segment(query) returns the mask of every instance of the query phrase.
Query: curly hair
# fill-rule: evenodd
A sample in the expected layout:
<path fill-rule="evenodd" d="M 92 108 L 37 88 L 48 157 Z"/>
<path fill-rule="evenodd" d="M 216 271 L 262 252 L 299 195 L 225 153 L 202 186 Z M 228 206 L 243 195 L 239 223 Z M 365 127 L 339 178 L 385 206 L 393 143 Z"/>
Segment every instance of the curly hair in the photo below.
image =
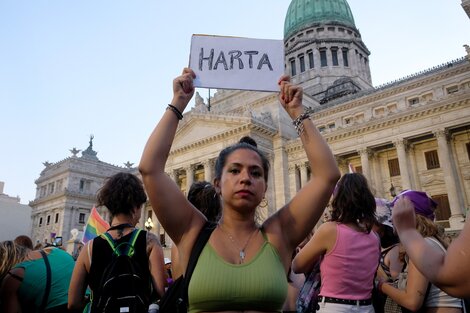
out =
<path fill-rule="evenodd" d="M 108 178 L 103 186 L 99 191 L 97 197 L 97 206 L 105 206 L 110 212 L 112 216 L 120 214 L 130 215 L 135 208 L 139 208 L 146 202 L 147 198 L 141 180 L 131 173 L 121 172 Z"/>
<path fill-rule="evenodd" d="M 221 208 L 220 200 L 215 189 L 213 185 L 206 181 L 199 181 L 193 183 L 190 188 L 187 197 L 190 202 L 200 211 L 204 214 L 209 221 L 213 222 L 217 222 L 220 216 Z"/>
<path fill-rule="evenodd" d="M 21 262 L 25 259 L 28 249 L 18 244 L 13 241 L 7 240 L 9 241 L 4 241 L 0 243 L 0 283 L 8 272 L 12 269 L 14 265 Z"/>
<path fill-rule="evenodd" d="M 370 232 L 376 220 L 375 212 L 376 210 L 376 204 L 374 196 L 370 190 L 365 176 L 359 173 L 347 173 L 341 178 L 336 187 L 331 205 L 333 209 L 331 215 L 331 220 L 343 223 L 352 223 L 359 226 L 364 225 L 368 233 Z"/>

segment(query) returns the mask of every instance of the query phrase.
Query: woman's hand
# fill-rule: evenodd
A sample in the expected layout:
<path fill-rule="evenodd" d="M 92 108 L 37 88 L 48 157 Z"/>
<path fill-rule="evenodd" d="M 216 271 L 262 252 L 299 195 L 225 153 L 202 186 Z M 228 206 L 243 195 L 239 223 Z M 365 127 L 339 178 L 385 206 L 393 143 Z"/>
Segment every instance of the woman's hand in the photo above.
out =
<path fill-rule="evenodd" d="M 195 90 L 193 83 L 193 80 L 196 76 L 192 69 L 188 68 L 184 68 L 182 74 L 173 80 L 173 97 L 172 104 L 181 112 L 183 112 L 189 102 L 194 94 Z"/>
<path fill-rule="evenodd" d="M 398 234 L 404 231 L 412 229 L 414 230 L 416 227 L 414 207 L 413 203 L 405 196 L 401 196 L 395 203 L 393 207 L 392 214 L 393 224 L 396 229 Z"/>
<path fill-rule="evenodd" d="M 284 75 L 279 79 L 278 83 L 280 87 L 280 91 L 279 98 L 280 102 L 286 111 L 292 119 L 294 119 L 304 112 L 302 104 L 303 95 L 303 91 L 302 87 L 295 85 L 291 84 L 289 75 Z"/>

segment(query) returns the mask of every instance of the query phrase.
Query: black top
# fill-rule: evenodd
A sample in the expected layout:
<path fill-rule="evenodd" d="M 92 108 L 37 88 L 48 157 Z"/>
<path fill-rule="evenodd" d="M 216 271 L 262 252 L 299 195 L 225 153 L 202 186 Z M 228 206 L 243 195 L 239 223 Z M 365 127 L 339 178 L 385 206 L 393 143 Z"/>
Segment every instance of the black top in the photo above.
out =
<path fill-rule="evenodd" d="M 89 276 L 89 284 L 90 288 L 93 292 L 93 298 L 97 300 L 99 296 L 98 294 L 102 276 L 106 268 L 112 259 L 113 255 L 113 250 L 107 241 L 101 237 L 97 237 L 93 239 L 92 259 Z M 141 231 L 134 245 L 135 252 L 132 258 L 135 259 L 142 273 L 141 277 L 145 277 L 146 280 L 151 281 L 150 276 L 149 263 L 146 246 L 147 242 L 146 243 L 147 231 Z M 131 232 L 115 241 L 115 246 L 123 242 L 128 242 L 133 233 Z"/>

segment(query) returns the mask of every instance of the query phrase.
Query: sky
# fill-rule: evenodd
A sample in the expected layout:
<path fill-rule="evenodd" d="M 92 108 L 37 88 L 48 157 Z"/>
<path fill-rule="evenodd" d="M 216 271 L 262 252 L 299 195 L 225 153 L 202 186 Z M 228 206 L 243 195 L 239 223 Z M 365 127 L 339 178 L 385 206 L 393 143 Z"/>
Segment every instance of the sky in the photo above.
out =
<path fill-rule="evenodd" d="M 5 183 L 4 193 L 14 197 L 19 196 L 24 204 L 35 199 L 36 190 L 35 181 L 44 167 L 43 162 L 55 163 L 71 156 L 70 149 L 86 150 L 90 135 L 94 134 L 93 147 L 101 161 L 121 166 L 128 161 L 137 165 L 147 139 L 172 97 L 172 81 L 188 64 L 191 34 L 208 34 L 267 39 L 283 39 L 284 19 L 291 0 L 244 0 L 232 1 L 210 0 L 190 1 L 126 0 L 85 0 L 77 1 L 55 0 L 1 0 L 0 5 L 0 180 Z M 348 0 L 357 27 L 361 33 L 363 41 L 371 52 L 370 63 L 373 85 L 377 86 L 464 56 L 463 44 L 470 44 L 470 20 L 461 7 L 461 0 L 398 0 L 390 1 L 368 0 Z M 207 98 L 207 89 L 197 89 L 201 96 Z"/>

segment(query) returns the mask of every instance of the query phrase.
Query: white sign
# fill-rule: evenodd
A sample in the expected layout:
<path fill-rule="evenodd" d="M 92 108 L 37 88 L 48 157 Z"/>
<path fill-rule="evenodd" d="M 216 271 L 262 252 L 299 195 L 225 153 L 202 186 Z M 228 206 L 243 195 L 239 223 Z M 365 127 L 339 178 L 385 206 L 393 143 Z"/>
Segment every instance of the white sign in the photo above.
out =
<path fill-rule="evenodd" d="M 279 79 L 284 73 L 284 49 L 282 40 L 250 39 L 252 38 L 229 37 L 205 35 L 193 35 L 191 42 L 191 50 L 189 66 L 196 74 L 194 82 L 195 87 L 209 88 L 232 89 L 267 91 L 280 91 L 277 83 Z"/>

